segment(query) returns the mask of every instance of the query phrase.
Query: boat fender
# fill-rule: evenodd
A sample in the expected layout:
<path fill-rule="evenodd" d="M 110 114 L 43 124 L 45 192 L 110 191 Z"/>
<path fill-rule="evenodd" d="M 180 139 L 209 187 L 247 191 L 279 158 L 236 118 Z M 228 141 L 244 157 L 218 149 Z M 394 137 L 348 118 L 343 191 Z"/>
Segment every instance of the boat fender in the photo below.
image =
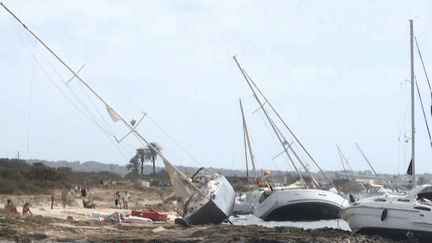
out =
<path fill-rule="evenodd" d="M 349 198 L 351 203 L 354 203 L 355 201 L 355 199 L 353 195 L 351 194 L 350 193 Z"/>
<path fill-rule="evenodd" d="M 182 218 L 176 218 L 175 220 L 175 224 L 177 224 L 181 225 L 186 228 L 187 228 L 191 225 L 184 219 Z"/>
<path fill-rule="evenodd" d="M 383 221 L 387 218 L 388 210 L 386 209 L 384 209 L 381 216 L 381 221 Z"/>

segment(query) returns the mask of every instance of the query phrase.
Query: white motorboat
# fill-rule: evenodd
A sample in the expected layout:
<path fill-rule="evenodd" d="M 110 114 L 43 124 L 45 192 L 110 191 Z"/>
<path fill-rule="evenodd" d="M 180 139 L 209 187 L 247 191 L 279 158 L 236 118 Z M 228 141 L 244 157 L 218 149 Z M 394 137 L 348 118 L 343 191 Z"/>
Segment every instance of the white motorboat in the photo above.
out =
<path fill-rule="evenodd" d="M 432 237 L 432 207 L 430 203 L 432 199 L 432 185 L 426 185 L 416 186 L 415 161 L 415 157 L 414 100 L 414 95 L 415 79 L 413 67 L 413 23 L 410 19 L 411 39 L 411 92 L 412 128 L 412 158 L 407 174 L 412 175 L 413 189 L 406 193 L 406 195 L 391 194 L 387 193 L 383 195 L 361 199 L 356 199 L 350 195 L 350 205 L 342 210 L 341 217 L 346 221 L 354 232 L 368 234 L 377 234 L 398 240 L 406 240 L 407 237 L 413 240 L 418 239 L 425 239 L 428 243 Z"/>
<path fill-rule="evenodd" d="M 59 61 L 73 74 L 73 79 L 75 77 L 99 99 L 104 105 L 108 111 L 109 115 L 114 122 L 121 120 L 130 130 L 129 134 L 133 133 L 161 157 L 168 172 L 176 195 L 184 202 L 180 210 L 187 224 L 219 224 L 228 219 L 230 213 L 234 203 L 235 195 L 234 189 L 224 176 L 217 174 L 203 181 L 194 184 L 191 179 L 187 177 L 165 158 L 165 156 L 149 142 L 138 132 L 137 127 L 140 122 L 133 121 L 129 123 L 99 95 L 74 71 L 38 37 L 25 25 L 4 5 L 0 2 L 1 5 L 33 36 Z"/>
<path fill-rule="evenodd" d="M 233 211 L 233 213 L 244 214 L 252 212 L 256 216 L 266 221 L 308 221 L 339 218 L 341 208 L 348 205 L 348 201 L 333 191 L 319 189 L 321 186 L 314 178 L 291 145 L 295 142 L 300 145 L 307 155 L 327 178 L 332 186 L 335 188 L 332 182 L 313 159 L 300 142 L 288 127 L 261 92 L 241 67 L 234 56 L 235 61 L 253 93 L 255 98 L 259 104 L 260 108 L 264 113 L 270 125 L 273 129 L 283 148 L 283 152 L 281 154 L 285 153 L 290 160 L 293 166 L 297 171 L 301 183 L 296 183 L 290 186 L 276 186 L 266 182 L 267 186 L 257 189 L 237 198 Z M 270 113 L 265 108 L 266 103 L 270 107 L 270 111 L 274 113 L 289 132 L 294 139 L 290 144 L 282 134 L 275 121 L 269 117 Z M 302 178 L 291 157 L 295 157 L 312 179 L 311 185 L 307 185 Z M 246 141 L 249 141 L 247 129 L 242 107 L 243 125 Z M 255 170 L 253 158 L 249 145 L 250 157 Z M 265 102 L 260 101 L 259 95 L 263 98 Z M 256 184 L 260 183 L 255 176 Z M 265 179 L 261 181 L 261 185 L 265 181 Z"/>
<path fill-rule="evenodd" d="M 348 205 L 347 200 L 335 193 L 330 191 L 317 189 L 302 189 L 278 188 L 271 190 L 268 187 L 264 192 L 260 198 L 259 204 L 254 211 L 254 215 L 266 221 L 284 221 L 288 220 L 293 221 L 312 221 L 326 219 L 336 219 L 340 217 L 340 212 L 341 208 Z"/>
<path fill-rule="evenodd" d="M 369 234 L 376 234 L 399 240 L 407 239 L 410 234 L 417 238 L 432 239 L 432 205 L 429 200 L 432 200 L 432 185 L 423 185 L 414 188 L 405 195 L 386 194 L 378 197 L 371 197 L 359 200 L 352 200 L 351 204 L 342 210 L 341 216 L 349 225 L 354 233 Z"/>

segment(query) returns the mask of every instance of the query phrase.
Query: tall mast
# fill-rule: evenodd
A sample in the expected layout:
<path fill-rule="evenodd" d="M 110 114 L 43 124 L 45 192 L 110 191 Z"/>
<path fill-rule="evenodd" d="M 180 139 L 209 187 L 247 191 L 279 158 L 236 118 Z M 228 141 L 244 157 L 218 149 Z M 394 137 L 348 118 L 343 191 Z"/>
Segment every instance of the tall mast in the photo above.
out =
<path fill-rule="evenodd" d="M 413 41 L 414 32 L 413 29 L 413 20 L 410 20 L 410 44 L 411 64 L 411 107 L 412 115 L 411 113 L 412 127 L 412 169 L 413 183 L 413 187 L 416 187 L 416 183 L 415 162 L 415 118 L 414 93 L 415 87 L 414 62 Z"/>
<path fill-rule="evenodd" d="M 311 160 L 323 174 L 332 186 L 337 190 L 336 187 L 332 181 L 327 175 L 315 161 L 299 140 L 294 134 L 270 103 L 267 99 L 262 93 L 253 81 L 246 73 L 241 67 L 237 60 L 235 56 L 234 55 L 234 59 L 242 73 L 248 84 L 253 93 L 255 98 L 258 102 L 260 106 L 260 109 L 262 109 L 270 123 L 272 124 L 271 119 L 264 108 L 264 105 L 265 104 L 267 103 L 279 119 L 297 142 L 305 152 Z M 250 82 L 251 82 L 265 100 L 265 102 L 266 103 L 262 104 Z M 275 128 L 272 126 L 281 143 L 285 150 L 284 150 L 288 156 L 289 157 L 288 151 L 289 147 L 286 149 L 284 144 L 287 144 L 286 140 L 285 143 L 281 140 Z M 307 170 L 308 169 L 304 166 L 305 170 Z M 296 168 L 294 164 L 293 162 L 294 167 Z M 319 186 L 318 183 L 317 186 Z"/>
<path fill-rule="evenodd" d="M 165 165 L 167 164 L 175 170 L 188 184 L 192 186 L 193 189 L 197 191 L 200 195 L 205 196 L 199 188 L 194 184 L 182 173 L 166 159 L 160 151 L 159 151 L 149 142 L 128 122 L 116 111 L 99 95 L 74 71 L 52 50 L 35 34 L 16 16 L 4 5 L 0 1 L 0 5 L 1 5 L 32 35 L 59 61 L 77 78 L 97 97 L 108 107 L 111 109 L 124 124 L 141 139 L 152 149 L 162 158 Z"/>
<path fill-rule="evenodd" d="M 245 136 L 246 141 L 249 149 L 249 155 L 251 159 L 251 162 L 253 167 L 255 179 L 255 184 L 257 181 L 257 175 L 254 158 L 251 147 L 248 131 L 246 121 L 244 115 L 242 104 L 241 100 L 238 101 L 240 101 L 240 105 L 242 114 L 243 121 L 243 125 Z M 247 166 L 247 162 L 246 160 L 246 164 Z"/>
<path fill-rule="evenodd" d="M 242 69 L 235 56 L 233 57 L 240 70 L 246 81 L 253 93 L 255 98 L 257 101 L 261 109 L 263 109 L 263 111 L 266 117 L 269 121 L 271 121 L 271 120 L 266 112 L 262 103 L 258 97 L 255 91 L 251 85 L 243 69 Z M 287 141 L 282 141 L 282 140 L 279 135 L 272 123 L 270 122 L 270 123 L 279 140 L 279 141 L 284 149 L 284 152 L 286 152 L 287 156 L 290 157 L 288 150 L 290 145 L 289 145 Z M 300 178 L 302 178 L 301 174 L 293 162 L 292 163 L 292 164 Z M 284 146 L 288 146 L 288 147 L 286 147 Z"/>

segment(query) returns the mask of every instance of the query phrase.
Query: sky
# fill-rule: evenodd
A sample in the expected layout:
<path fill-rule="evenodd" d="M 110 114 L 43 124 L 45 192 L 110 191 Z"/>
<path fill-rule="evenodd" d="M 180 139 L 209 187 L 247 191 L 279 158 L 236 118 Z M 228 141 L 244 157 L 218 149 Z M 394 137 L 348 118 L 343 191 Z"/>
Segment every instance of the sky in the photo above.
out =
<path fill-rule="evenodd" d="M 3 4 L 8 8 L 73 70 L 77 71 L 84 65 L 78 75 L 119 114 L 127 121 L 140 119 L 147 114 L 137 128 L 148 141 L 158 143 L 167 159 L 175 165 L 232 169 L 245 169 L 245 155 L 242 116 L 239 104 L 241 98 L 257 168 L 287 171 L 294 170 L 287 157 L 277 155 L 284 151 L 260 108 L 233 58 L 235 56 L 241 65 L 315 161 L 323 170 L 344 170 L 338 151 L 338 145 L 354 171 L 371 169 L 357 147 L 356 142 L 378 173 L 404 174 L 411 158 L 410 59 L 410 19 L 413 19 L 414 30 L 427 72 L 432 65 L 432 3 L 428 1 L 156 1 L 76 1 L 4 0 Z M 111 120 L 103 103 L 76 78 L 65 84 L 74 76 L 4 9 L 0 7 L 0 157 L 26 159 L 61 160 L 126 165 L 143 144 L 132 133 L 118 144 L 112 135 L 119 139 L 130 131 L 125 125 Z M 416 156 L 416 173 L 432 173 L 432 149 L 417 93 L 415 98 Z M 426 121 L 431 124 L 431 94 L 418 52 L 415 48 L 415 73 L 426 112 Z M 293 146 L 312 171 L 319 170 L 295 141 Z M 293 139 L 282 125 L 281 129 L 290 144 Z M 156 165 L 164 166 L 160 159 Z"/>

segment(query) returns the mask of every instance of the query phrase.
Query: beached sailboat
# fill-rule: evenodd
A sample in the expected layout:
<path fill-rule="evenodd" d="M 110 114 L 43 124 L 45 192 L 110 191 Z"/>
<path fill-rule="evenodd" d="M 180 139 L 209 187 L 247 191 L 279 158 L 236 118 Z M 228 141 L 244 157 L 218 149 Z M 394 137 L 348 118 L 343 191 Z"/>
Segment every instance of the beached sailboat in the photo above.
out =
<path fill-rule="evenodd" d="M 290 159 L 291 163 L 296 170 L 300 179 L 303 183 L 287 186 L 273 186 L 269 182 L 269 187 L 259 188 L 249 193 L 243 198 L 242 202 L 253 209 L 253 214 L 258 217 L 266 221 L 303 221 L 329 219 L 335 219 L 340 217 L 340 212 L 341 208 L 348 204 L 347 200 L 335 192 L 335 187 L 332 182 L 316 163 L 288 127 L 254 83 L 241 67 L 235 57 L 234 58 L 241 72 L 252 91 L 261 109 L 265 115 L 270 125 L 273 129 L 283 148 L 283 152 Z M 292 136 L 295 142 L 299 144 L 320 170 L 327 178 L 333 187 L 332 190 L 325 190 L 319 189 L 321 186 L 314 178 L 293 148 L 293 142 L 289 143 L 276 125 L 275 121 L 270 118 L 269 113 L 263 106 L 267 104 L 285 126 Z M 304 183 L 303 177 L 296 167 L 292 157 L 296 158 L 311 178 L 311 185 Z M 261 102 L 255 90 L 259 91 L 260 96 L 264 98 L 265 102 Z"/>
<path fill-rule="evenodd" d="M 186 222 L 182 224 L 219 224 L 227 220 L 234 203 L 235 193 L 231 185 L 225 177 L 217 174 L 197 183 L 188 178 L 173 165 L 158 149 L 154 148 L 152 144 L 138 132 L 136 126 L 140 123 L 133 120 L 129 123 L 115 110 L 97 93 L 74 71 L 36 35 L 13 14 L 4 4 L 0 2 L 3 7 L 34 37 L 59 61 L 73 74 L 73 78 L 76 78 L 98 98 L 105 106 L 111 118 L 115 121 L 121 120 L 127 126 L 130 131 L 128 135 L 133 133 L 141 140 L 157 153 L 163 160 L 166 169 L 169 174 L 175 193 L 182 201 L 179 211 Z"/>
<path fill-rule="evenodd" d="M 432 204 L 430 203 L 432 199 L 432 185 L 427 185 L 416 186 L 415 161 L 415 134 L 414 123 L 415 119 L 414 110 L 414 89 L 415 84 L 413 42 L 413 21 L 410 20 L 411 80 L 411 104 L 412 120 L 411 124 L 412 134 L 412 160 L 407 173 L 412 175 L 413 189 L 404 195 L 385 194 L 380 196 L 357 200 L 351 196 L 350 205 L 342 210 L 341 217 L 347 221 L 353 232 L 365 234 L 377 234 L 398 240 L 415 239 L 423 239 L 429 243 L 432 236 Z"/>

